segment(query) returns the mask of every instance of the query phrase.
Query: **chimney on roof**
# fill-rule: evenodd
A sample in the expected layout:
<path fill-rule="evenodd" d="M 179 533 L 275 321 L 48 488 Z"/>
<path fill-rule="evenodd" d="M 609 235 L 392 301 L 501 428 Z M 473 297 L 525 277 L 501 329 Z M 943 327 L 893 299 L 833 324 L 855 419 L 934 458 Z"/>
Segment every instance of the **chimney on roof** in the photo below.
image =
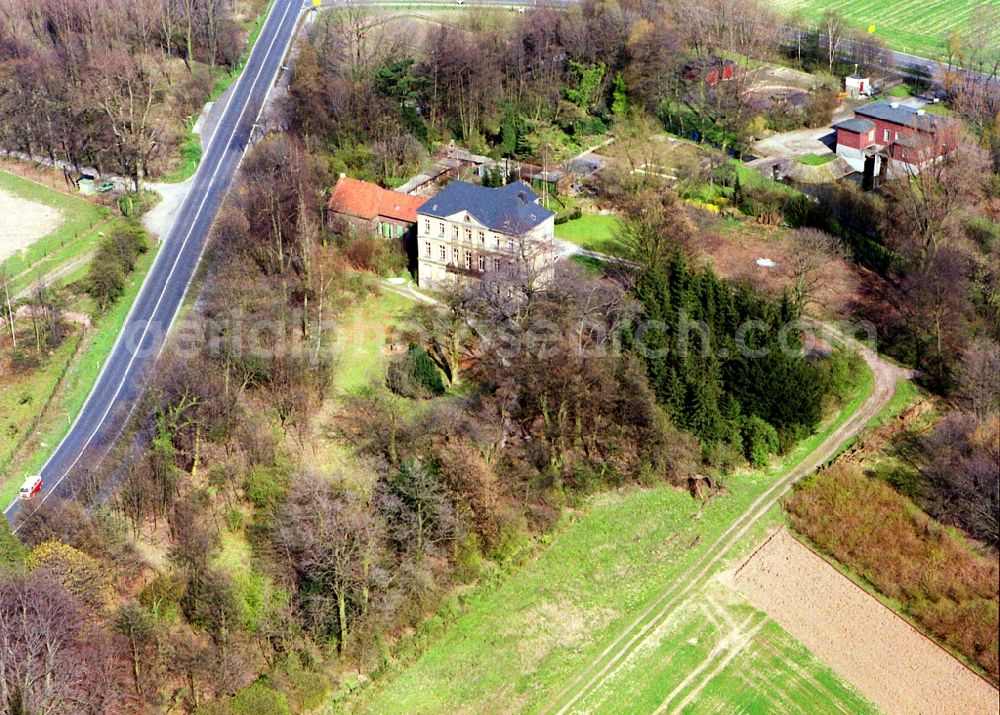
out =
<path fill-rule="evenodd" d="M 339 178 L 344 179 L 346 178 L 346 173 L 342 172 L 339 174 Z"/>
<path fill-rule="evenodd" d="M 899 103 L 894 101 L 890 103 L 890 107 L 893 109 L 898 109 L 900 105 L 899 104 Z"/>
<path fill-rule="evenodd" d="M 923 116 L 926 114 L 925 110 L 922 109 L 918 109 L 916 113 L 917 113 L 918 116 Z"/>

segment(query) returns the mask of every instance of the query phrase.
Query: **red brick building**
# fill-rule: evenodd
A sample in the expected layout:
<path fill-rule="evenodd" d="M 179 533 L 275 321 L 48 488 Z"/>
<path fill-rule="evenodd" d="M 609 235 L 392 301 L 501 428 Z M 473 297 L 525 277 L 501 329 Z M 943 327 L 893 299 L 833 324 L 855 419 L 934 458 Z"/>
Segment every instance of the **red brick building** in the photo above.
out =
<path fill-rule="evenodd" d="M 855 117 L 833 126 L 837 131 L 837 154 L 845 159 L 855 170 L 882 176 L 889 168 L 913 172 L 928 163 L 940 159 L 956 149 L 958 144 L 958 129 L 954 122 L 940 116 L 928 114 L 923 110 L 890 102 L 878 101 L 855 110 Z"/>
<path fill-rule="evenodd" d="M 330 218 L 339 218 L 347 222 L 354 230 L 361 228 L 375 232 L 387 237 L 402 238 L 416 222 L 416 210 L 426 199 L 382 188 L 376 184 L 348 177 L 342 174 L 333 188 L 328 204 Z"/>

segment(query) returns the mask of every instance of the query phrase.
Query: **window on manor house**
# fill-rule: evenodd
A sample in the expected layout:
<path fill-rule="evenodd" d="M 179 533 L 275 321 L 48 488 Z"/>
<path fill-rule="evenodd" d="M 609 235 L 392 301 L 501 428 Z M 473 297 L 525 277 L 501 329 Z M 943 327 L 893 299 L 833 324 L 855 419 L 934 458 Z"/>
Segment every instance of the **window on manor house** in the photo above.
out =
<path fill-rule="evenodd" d="M 446 249 L 444 245 L 439 246 L 439 253 L 440 259 L 442 262 L 446 260 Z"/>
<path fill-rule="evenodd" d="M 453 264 L 458 265 L 459 255 L 459 249 L 457 248 L 453 248 L 452 255 Z"/>
<path fill-rule="evenodd" d="M 470 250 L 466 250 L 464 256 L 464 264 L 466 269 L 471 269 L 471 265 L 472 255 Z"/>
<path fill-rule="evenodd" d="M 425 220 L 425 231 L 426 233 L 430 233 L 430 222 L 429 220 Z"/>
<path fill-rule="evenodd" d="M 428 240 L 426 243 L 425 241 L 425 253 L 426 257 L 430 257 L 431 255 L 431 244 Z"/>
<path fill-rule="evenodd" d="M 889 140 L 890 133 L 888 129 L 885 129 L 883 133 L 883 138 L 884 142 Z"/>
<path fill-rule="evenodd" d="M 465 235 L 465 241 L 467 242 L 471 242 L 472 238 L 472 233 L 471 229 L 467 228 L 466 228 L 464 233 Z"/>
<path fill-rule="evenodd" d="M 486 245 L 485 244 L 485 232 L 483 231 L 479 231 L 478 234 L 479 241 L 482 246 Z"/>
<path fill-rule="evenodd" d="M 501 266 L 501 262 L 499 258 L 494 258 L 493 261 L 494 269 L 495 271 L 499 271 Z"/>
<path fill-rule="evenodd" d="M 443 222 L 439 222 L 439 235 L 443 237 L 445 234 L 445 225 Z"/>
<path fill-rule="evenodd" d="M 453 239 L 457 240 L 459 237 L 459 229 L 457 225 L 453 227 Z"/>
<path fill-rule="evenodd" d="M 486 260 L 484 256 L 480 255 L 478 259 L 479 271 L 483 273 L 486 269 Z"/>

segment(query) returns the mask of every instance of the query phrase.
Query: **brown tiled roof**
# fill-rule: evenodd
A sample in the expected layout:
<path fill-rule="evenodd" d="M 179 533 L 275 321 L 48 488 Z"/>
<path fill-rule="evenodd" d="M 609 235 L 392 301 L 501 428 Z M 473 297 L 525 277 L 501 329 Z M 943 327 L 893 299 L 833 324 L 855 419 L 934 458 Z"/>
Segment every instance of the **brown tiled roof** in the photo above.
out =
<path fill-rule="evenodd" d="M 334 186 L 328 205 L 331 211 L 345 214 L 371 221 L 378 216 L 411 223 L 416 221 L 416 209 L 423 203 L 424 199 L 385 189 L 372 183 L 348 177 L 341 177 Z"/>

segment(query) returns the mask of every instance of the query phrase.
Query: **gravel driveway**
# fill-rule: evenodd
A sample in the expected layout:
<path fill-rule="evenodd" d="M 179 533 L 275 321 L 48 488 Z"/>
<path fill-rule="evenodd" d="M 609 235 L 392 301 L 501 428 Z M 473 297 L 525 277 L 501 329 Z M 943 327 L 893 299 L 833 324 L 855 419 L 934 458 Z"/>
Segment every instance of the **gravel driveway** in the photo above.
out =
<path fill-rule="evenodd" d="M 806 129 L 778 134 L 760 141 L 753 145 L 753 153 L 759 156 L 779 157 L 784 156 L 799 156 L 809 154 L 823 155 L 831 153 L 835 147 L 836 133 L 830 126 L 817 129 Z"/>

